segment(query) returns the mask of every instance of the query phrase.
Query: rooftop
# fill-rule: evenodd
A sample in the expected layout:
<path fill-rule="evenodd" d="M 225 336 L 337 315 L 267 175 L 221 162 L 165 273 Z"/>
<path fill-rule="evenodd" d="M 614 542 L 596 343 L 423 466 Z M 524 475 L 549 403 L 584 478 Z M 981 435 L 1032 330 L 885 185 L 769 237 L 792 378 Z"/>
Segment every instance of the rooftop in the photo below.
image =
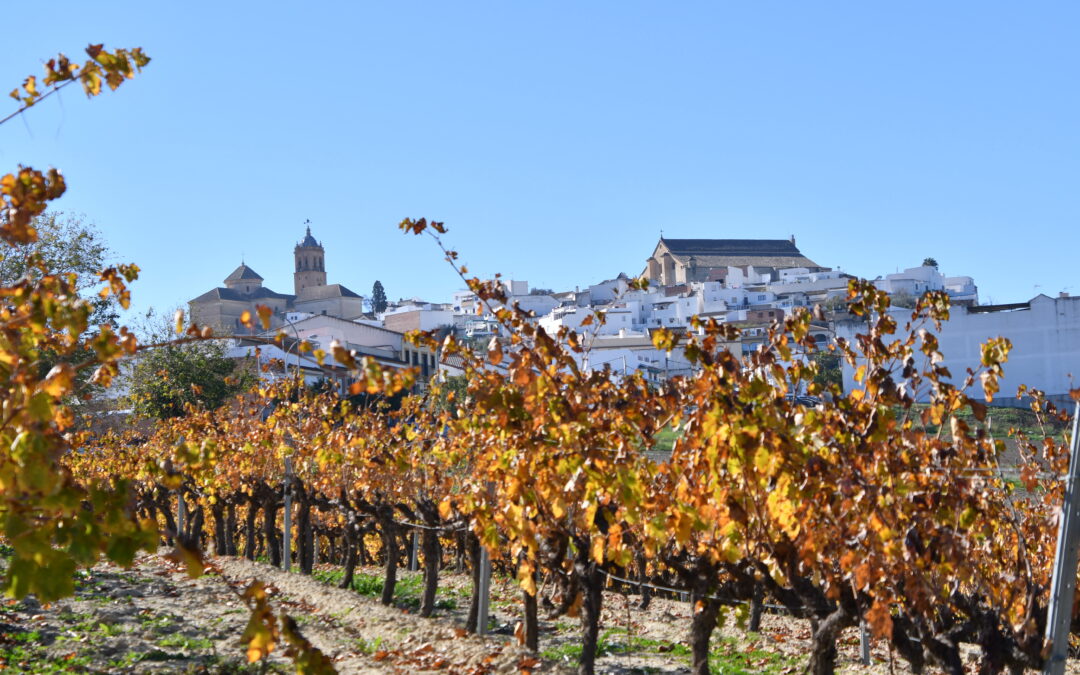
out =
<path fill-rule="evenodd" d="M 225 279 L 226 282 L 244 280 L 263 280 L 263 277 L 245 264 L 243 263 Z"/>
<path fill-rule="evenodd" d="M 794 267 L 821 268 L 818 264 L 803 255 L 792 240 L 750 239 L 670 239 L 661 237 L 658 247 L 662 246 L 674 257 L 684 263 L 689 263 L 690 259 L 699 267 L 753 266 L 758 267 L 789 268 Z"/>

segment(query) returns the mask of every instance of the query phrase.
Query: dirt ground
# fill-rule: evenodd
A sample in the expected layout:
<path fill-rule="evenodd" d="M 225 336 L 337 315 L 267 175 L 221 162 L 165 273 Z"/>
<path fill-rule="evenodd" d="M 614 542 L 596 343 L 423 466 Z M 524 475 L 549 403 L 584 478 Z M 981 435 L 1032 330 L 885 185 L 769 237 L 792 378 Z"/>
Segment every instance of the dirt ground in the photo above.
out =
<path fill-rule="evenodd" d="M 422 620 L 410 607 L 409 598 L 399 594 L 399 607 L 384 607 L 374 598 L 263 564 L 229 558 L 214 559 L 221 572 L 190 580 L 179 566 L 158 555 L 144 555 L 130 571 L 104 565 L 80 574 L 77 595 L 45 607 L 32 598 L 0 605 L 0 668 L 6 672 L 179 673 L 237 673 L 292 672 L 291 664 L 276 650 L 266 664 L 249 665 L 239 640 L 249 614 L 235 592 L 255 577 L 267 583 L 275 611 L 291 614 L 309 640 L 331 658 L 340 673 L 402 673 L 435 672 L 468 675 L 529 672 L 572 673 L 581 648 L 578 620 L 566 617 L 541 622 L 540 655 L 528 653 L 513 636 L 520 612 L 520 592 L 507 580 L 493 579 L 491 636 L 467 636 L 463 629 L 471 585 L 465 573 L 442 575 L 436 617 Z M 638 597 L 609 593 L 605 596 L 598 673 L 688 673 L 689 604 L 657 598 L 646 612 L 637 609 Z M 801 673 L 809 646 L 809 625 L 777 613 L 764 615 L 761 633 L 746 634 L 731 615 L 714 635 L 714 673 Z M 840 642 L 841 673 L 890 673 L 889 655 L 882 642 L 872 643 L 872 665 L 860 665 L 858 632 L 850 630 Z M 417 572 L 401 572 L 401 588 L 418 588 Z M 890 671 L 908 672 L 898 660 Z M 379 569 L 358 571 L 376 577 Z M 1068 671 L 1080 673 L 1074 662 Z"/>

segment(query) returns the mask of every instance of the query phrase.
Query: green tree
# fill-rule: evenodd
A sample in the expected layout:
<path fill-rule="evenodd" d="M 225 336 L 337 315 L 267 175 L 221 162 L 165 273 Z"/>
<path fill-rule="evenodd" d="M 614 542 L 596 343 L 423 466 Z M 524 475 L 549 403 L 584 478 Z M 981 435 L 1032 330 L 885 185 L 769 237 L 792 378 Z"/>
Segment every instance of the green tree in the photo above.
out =
<path fill-rule="evenodd" d="M 840 358 L 840 352 L 836 351 L 820 351 L 812 354 L 811 359 L 818 364 L 818 371 L 813 380 L 817 384 L 824 388 L 834 384 L 839 385 L 841 392 L 843 389 L 843 381 Z"/>
<path fill-rule="evenodd" d="M 928 266 L 938 268 L 938 263 L 935 258 L 931 257 L 927 257 L 922 261 L 922 266 Z"/>
<path fill-rule="evenodd" d="M 160 419 L 182 416 L 190 406 L 214 409 L 219 407 L 233 396 L 246 390 L 253 384 L 255 375 L 241 366 L 239 361 L 226 356 L 227 345 L 223 340 L 180 344 L 166 344 L 149 350 L 138 358 L 132 367 L 128 379 L 129 384 L 128 399 L 135 413 L 140 416 Z"/>
<path fill-rule="evenodd" d="M 378 279 L 374 283 L 372 290 L 371 304 L 373 312 L 378 313 L 385 311 L 388 304 L 384 287 Z"/>
<path fill-rule="evenodd" d="M 39 281 L 44 274 L 63 275 L 75 274 L 78 294 L 92 305 L 87 329 L 80 337 L 80 346 L 61 357 L 54 350 L 40 350 L 37 369 L 42 377 L 61 361 L 74 365 L 85 361 L 95 354 L 89 343 L 100 331 L 100 326 L 104 324 L 115 326 L 119 318 L 117 298 L 111 294 L 103 298 L 96 292 L 100 281 L 100 271 L 105 268 L 111 252 L 100 231 L 83 216 L 57 211 L 47 211 L 31 219 L 31 225 L 36 233 L 36 240 L 9 247 L 0 258 L 0 286 L 9 287 L 24 279 Z M 102 388 L 89 383 L 90 370 L 82 370 L 76 376 L 80 397 L 90 398 Z"/>
<path fill-rule="evenodd" d="M 37 236 L 35 241 L 13 246 L 0 257 L 0 284 L 7 286 L 12 285 L 25 276 L 35 279 L 40 278 L 43 267 L 53 274 L 76 273 L 78 287 L 85 289 L 96 284 L 99 279 L 98 274 L 105 264 L 110 251 L 101 234 L 95 225 L 86 221 L 85 217 L 60 211 L 48 211 L 33 218 L 32 224 Z"/>
<path fill-rule="evenodd" d="M 188 405 L 211 409 L 217 408 L 233 396 L 250 388 L 258 375 L 241 360 L 228 357 L 229 340 L 176 340 L 175 322 L 170 313 L 158 313 L 151 309 L 136 326 L 140 344 L 157 345 L 141 353 L 131 362 L 125 377 L 127 401 L 138 416 L 161 419 L 182 416 Z"/>
<path fill-rule="evenodd" d="M 821 304 L 822 308 L 827 311 L 833 312 L 846 311 L 848 307 L 848 302 L 845 295 L 834 295 L 825 299 Z"/>

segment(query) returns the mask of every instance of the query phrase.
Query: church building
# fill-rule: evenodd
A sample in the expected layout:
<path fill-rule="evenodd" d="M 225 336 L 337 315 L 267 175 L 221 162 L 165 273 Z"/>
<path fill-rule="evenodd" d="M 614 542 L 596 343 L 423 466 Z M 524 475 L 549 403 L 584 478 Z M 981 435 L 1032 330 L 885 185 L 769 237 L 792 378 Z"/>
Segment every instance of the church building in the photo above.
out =
<path fill-rule="evenodd" d="M 243 263 L 224 280 L 224 287 L 218 287 L 189 301 L 189 310 L 193 321 L 200 325 L 209 325 L 218 332 L 228 334 L 244 334 L 249 332 L 239 321 L 245 310 L 256 316 L 256 305 L 265 305 L 273 310 L 270 328 L 277 328 L 285 324 L 284 315 L 289 312 L 327 315 L 349 320 L 361 317 L 363 313 L 363 297 L 340 284 L 326 284 L 325 247 L 312 236 L 309 226 L 305 238 L 294 247 L 294 294 L 279 293 L 263 286 L 263 277 Z"/>
<path fill-rule="evenodd" d="M 757 272 L 771 271 L 775 273 L 780 269 L 805 268 L 810 272 L 818 272 L 827 270 L 803 255 L 796 246 L 794 235 L 788 240 L 742 239 L 667 239 L 662 236 L 648 260 L 642 276 L 662 286 L 671 286 L 694 281 L 724 281 L 729 267 L 752 268 Z"/>

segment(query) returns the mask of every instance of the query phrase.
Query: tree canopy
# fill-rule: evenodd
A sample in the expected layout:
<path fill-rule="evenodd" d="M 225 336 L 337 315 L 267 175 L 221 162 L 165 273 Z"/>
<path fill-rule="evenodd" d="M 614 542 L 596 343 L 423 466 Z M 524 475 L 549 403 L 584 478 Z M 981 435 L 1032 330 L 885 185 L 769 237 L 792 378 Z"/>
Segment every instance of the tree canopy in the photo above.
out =
<path fill-rule="evenodd" d="M 30 220 L 36 235 L 35 240 L 11 246 L 0 258 L 0 286 L 9 287 L 24 279 L 39 281 L 44 274 L 61 275 L 75 274 L 75 286 L 80 296 L 91 304 L 92 310 L 89 316 L 86 329 L 80 337 L 81 346 L 62 357 L 53 350 L 41 349 L 38 360 L 38 370 L 43 377 L 60 361 L 74 365 L 85 361 L 95 354 L 89 342 L 100 330 L 101 324 L 115 325 L 119 317 L 117 297 L 113 295 L 102 297 L 95 291 L 100 282 L 100 274 L 112 253 L 100 230 L 84 216 L 60 211 L 47 211 Z M 88 397 L 101 388 L 89 383 L 90 371 L 84 370 L 76 375 L 80 395 Z"/>
<path fill-rule="evenodd" d="M 371 303 L 372 311 L 376 313 L 380 313 L 386 310 L 388 303 L 384 287 L 378 279 L 374 283 L 372 290 Z"/>
<path fill-rule="evenodd" d="M 162 419 L 181 416 L 189 405 L 201 409 L 215 409 L 233 396 L 246 390 L 254 384 L 256 376 L 252 370 L 244 368 L 242 362 L 227 356 L 228 340 L 199 341 L 177 341 L 172 320 L 167 313 L 158 314 L 151 309 L 138 329 L 141 344 L 159 345 L 139 354 L 128 371 L 126 377 L 128 401 L 137 416 Z"/>
<path fill-rule="evenodd" d="M 243 391 L 253 382 L 254 374 L 239 367 L 238 361 L 226 356 L 227 345 L 220 341 L 184 344 L 169 344 L 149 350 L 136 361 L 130 374 L 128 397 L 134 411 L 141 417 L 166 418 L 184 415 L 188 406 L 210 409 L 217 408 L 234 395 Z"/>

